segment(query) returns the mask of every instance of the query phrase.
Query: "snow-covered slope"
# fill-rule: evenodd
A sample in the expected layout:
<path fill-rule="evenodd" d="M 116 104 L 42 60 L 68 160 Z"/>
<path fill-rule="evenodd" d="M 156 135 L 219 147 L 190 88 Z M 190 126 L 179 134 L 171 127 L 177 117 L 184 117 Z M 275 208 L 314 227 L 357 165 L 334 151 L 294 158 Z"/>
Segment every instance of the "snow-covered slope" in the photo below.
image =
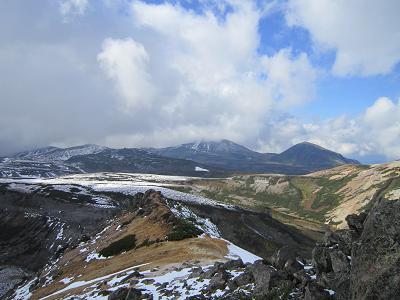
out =
<path fill-rule="evenodd" d="M 155 175 L 153 174 L 136 174 L 114 173 L 94 173 L 90 174 L 78 174 L 54 178 L 36 178 L 14 179 L 0 178 L 0 183 L 6 183 L 10 184 L 9 189 L 28 189 L 29 192 L 41 190 L 45 186 L 50 186 L 54 189 L 68 192 L 71 187 L 80 187 L 85 193 L 96 192 L 113 192 L 120 193 L 132 196 L 139 192 L 143 193 L 150 189 L 156 189 L 162 192 L 165 197 L 184 202 L 207 205 L 224 207 L 230 209 L 235 209 L 235 207 L 230 205 L 220 203 L 214 200 L 178 191 L 173 189 L 176 185 L 174 182 L 181 182 L 197 178 L 192 177 Z"/>
<path fill-rule="evenodd" d="M 35 150 L 18 153 L 12 156 L 12 158 L 16 158 L 20 159 L 42 161 L 64 161 L 69 159 L 72 157 L 81 155 L 96 154 L 108 148 L 92 144 L 87 144 L 79 146 L 66 148 L 50 147 L 41 148 Z"/>

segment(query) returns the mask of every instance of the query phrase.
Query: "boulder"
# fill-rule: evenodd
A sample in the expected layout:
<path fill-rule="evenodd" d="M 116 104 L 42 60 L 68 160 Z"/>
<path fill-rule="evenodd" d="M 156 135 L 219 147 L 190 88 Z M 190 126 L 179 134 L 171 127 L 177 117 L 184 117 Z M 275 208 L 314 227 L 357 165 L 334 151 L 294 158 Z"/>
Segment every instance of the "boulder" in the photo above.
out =
<path fill-rule="evenodd" d="M 201 274 L 200 277 L 202 279 L 210 279 L 219 271 L 224 269 L 224 264 L 220 262 L 216 262 L 213 266 Z"/>
<path fill-rule="evenodd" d="M 332 299 L 334 298 L 330 296 L 329 292 L 324 289 L 320 286 L 314 282 L 311 282 L 306 286 L 305 291 L 304 300 L 327 300 Z"/>
<path fill-rule="evenodd" d="M 293 274 L 294 279 L 302 286 L 300 287 L 305 287 L 308 282 L 311 281 L 311 278 L 304 269 L 302 270 L 300 270 L 294 273 Z"/>
<path fill-rule="evenodd" d="M 134 300 L 145 299 L 142 297 L 142 293 L 140 290 L 133 288 L 120 288 L 115 291 L 114 291 L 108 296 L 108 300 Z"/>
<path fill-rule="evenodd" d="M 376 202 L 364 224 L 364 228 L 360 237 L 357 242 L 353 244 L 352 255 L 351 285 L 352 289 L 351 294 L 352 299 L 400 299 L 400 200 L 389 200 L 381 199 Z"/>
<path fill-rule="evenodd" d="M 254 278 L 251 272 L 247 271 L 244 271 L 244 272 L 228 282 L 228 286 L 230 290 L 235 290 L 239 287 L 242 287 L 254 282 Z"/>
<path fill-rule="evenodd" d="M 276 252 L 275 252 L 273 256 L 270 257 L 270 262 L 274 267 L 278 269 L 282 269 L 287 261 L 290 259 L 296 259 L 296 254 L 291 247 L 287 246 L 284 246 Z"/>
<path fill-rule="evenodd" d="M 329 253 L 329 249 L 320 245 L 316 245 L 312 252 L 312 265 L 315 270 L 317 274 L 317 275 L 321 273 L 327 273 L 332 271 L 332 265 L 330 255 Z"/>
<path fill-rule="evenodd" d="M 332 268 L 335 273 L 348 273 L 350 270 L 350 261 L 348 257 L 341 251 L 337 249 L 333 250 L 329 253 L 331 261 Z"/>
<path fill-rule="evenodd" d="M 238 269 L 238 268 L 242 268 L 244 267 L 244 263 L 243 263 L 242 259 L 238 258 L 240 259 L 234 260 L 230 260 L 224 263 L 223 268 L 227 270 Z"/>
<path fill-rule="evenodd" d="M 348 215 L 345 219 L 350 229 L 353 230 L 360 235 L 362 233 L 364 226 L 364 221 L 365 221 L 368 214 L 365 212 L 363 212 L 359 214 L 354 214 Z"/>
<path fill-rule="evenodd" d="M 191 272 L 191 273 L 188 278 L 191 279 L 189 278 L 194 278 L 201 277 L 199 276 L 203 273 L 203 269 L 200 267 L 196 267 L 192 269 Z"/>
<path fill-rule="evenodd" d="M 287 260 L 284 266 L 284 270 L 290 274 L 292 274 L 298 271 L 303 269 L 303 265 L 299 263 L 296 259 L 291 258 Z"/>
<path fill-rule="evenodd" d="M 265 264 L 265 262 L 261 260 L 257 260 L 250 268 L 250 269 L 254 278 L 255 287 L 254 290 L 254 295 L 259 296 L 263 296 L 267 294 L 270 286 L 272 282 L 276 279 L 277 275 L 277 272 L 271 267 Z"/>
<path fill-rule="evenodd" d="M 218 289 L 224 290 L 231 275 L 226 272 L 226 271 L 222 269 L 223 270 L 219 270 L 211 279 L 209 284 L 207 288 L 207 291 L 214 291 Z"/>

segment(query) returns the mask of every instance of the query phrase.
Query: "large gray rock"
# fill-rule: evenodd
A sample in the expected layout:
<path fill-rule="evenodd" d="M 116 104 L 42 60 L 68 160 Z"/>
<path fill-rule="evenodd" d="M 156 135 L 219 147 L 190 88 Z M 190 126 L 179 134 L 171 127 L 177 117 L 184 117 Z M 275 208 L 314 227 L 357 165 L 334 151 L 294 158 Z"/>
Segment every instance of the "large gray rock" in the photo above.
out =
<path fill-rule="evenodd" d="M 263 296 L 267 294 L 269 290 L 271 283 L 275 280 L 277 276 L 277 272 L 270 266 L 266 265 L 264 261 L 260 260 L 258 260 L 252 265 L 250 269 L 254 278 L 255 287 L 254 290 L 254 295 L 259 296 Z"/>
<path fill-rule="evenodd" d="M 270 262 L 274 267 L 278 269 L 282 269 L 287 261 L 290 259 L 296 260 L 296 254 L 291 247 L 287 246 L 284 246 L 274 253 L 269 260 L 270 260 Z"/>
<path fill-rule="evenodd" d="M 230 290 L 236 290 L 238 287 L 242 287 L 254 282 L 254 278 L 251 272 L 250 272 L 246 270 L 244 272 L 228 282 L 228 286 Z"/>
<path fill-rule="evenodd" d="M 338 273 L 347 273 L 350 269 L 350 260 L 341 250 L 337 249 L 330 251 L 331 266 L 332 265 L 333 272 Z"/>
<path fill-rule="evenodd" d="M 345 218 L 350 229 L 353 230 L 359 234 L 361 234 L 363 230 L 364 226 L 364 221 L 366 220 L 367 214 L 366 212 L 363 212 L 359 214 L 353 214 L 349 215 Z"/>
<path fill-rule="evenodd" d="M 331 297 L 328 291 L 327 291 L 317 284 L 313 282 L 311 282 L 306 286 L 305 291 L 304 300 L 324 300 L 333 299 L 333 297 Z"/>
<path fill-rule="evenodd" d="M 320 245 L 316 245 L 312 252 L 312 265 L 315 270 L 317 274 L 323 273 L 327 273 L 332 271 L 332 264 L 330 254 L 330 250 L 329 249 L 325 247 Z"/>
<path fill-rule="evenodd" d="M 144 298 L 141 291 L 137 289 L 131 288 L 120 288 L 115 291 L 114 291 L 108 296 L 108 300 L 137 300 L 144 299 Z"/>
<path fill-rule="evenodd" d="M 333 232 L 329 230 L 326 231 L 323 240 L 324 246 L 329 247 L 336 247 L 340 249 L 341 251 L 347 255 L 351 255 L 351 252 L 352 242 L 355 237 L 355 236 L 352 231 L 346 229 L 343 229 Z"/>
<path fill-rule="evenodd" d="M 352 299 L 400 299 L 400 200 L 386 200 L 380 199 L 374 206 L 364 224 L 364 228 L 360 238 L 357 242 L 353 244 L 352 261 L 351 280 Z"/>
<path fill-rule="evenodd" d="M 223 290 L 224 290 L 230 277 L 231 277 L 226 271 L 222 269 L 223 270 L 219 270 L 211 279 L 209 284 L 207 288 L 207 291 L 214 291 L 218 289 Z"/>

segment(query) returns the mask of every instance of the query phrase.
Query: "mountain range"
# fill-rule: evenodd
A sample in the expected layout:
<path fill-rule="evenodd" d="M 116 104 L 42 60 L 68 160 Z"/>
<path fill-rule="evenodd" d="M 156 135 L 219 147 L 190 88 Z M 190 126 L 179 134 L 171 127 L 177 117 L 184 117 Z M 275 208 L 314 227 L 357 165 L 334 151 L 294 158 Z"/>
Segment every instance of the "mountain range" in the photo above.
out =
<path fill-rule="evenodd" d="M 152 153 L 173 158 L 187 159 L 222 168 L 231 171 L 249 173 L 272 173 L 295 174 L 303 174 L 318 170 L 329 168 L 345 164 L 360 164 L 358 161 L 346 158 L 340 154 L 323 148 L 317 145 L 306 142 L 300 143 L 293 146 L 280 154 L 272 153 L 260 153 L 252 150 L 228 140 L 222 140 L 218 142 L 202 142 L 182 144 L 181 146 L 157 149 L 151 148 L 146 150 Z"/>
<path fill-rule="evenodd" d="M 170 175 L 213 177 L 226 176 L 237 173 L 270 173 L 293 174 L 304 174 L 345 164 L 359 164 L 358 161 L 346 158 L 340 154 L 323 148 L 317 145 L 305 142 L 295 145 L 281 153 L 260 153 L 228 140 L 219 141 L 205 141 L 183 144 L 175 147 L 159 148 L 134 148 L 114 149 L 90 144 L 68 148 L 48 147 L 18 153 L 0 160 L 0 177 L 22 177 L 26 176 L 49 177 L 75 173 L 108 172 L 147 173 Z"/>

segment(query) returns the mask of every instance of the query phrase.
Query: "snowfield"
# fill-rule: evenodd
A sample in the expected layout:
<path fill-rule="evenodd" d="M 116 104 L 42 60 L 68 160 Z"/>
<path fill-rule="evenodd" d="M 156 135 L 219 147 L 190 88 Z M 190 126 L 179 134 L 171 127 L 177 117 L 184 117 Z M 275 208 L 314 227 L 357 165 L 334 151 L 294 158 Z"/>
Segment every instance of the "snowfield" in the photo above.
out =
<path fill-rule="evenodd" d="M 166 197 L 177 201 L 223 207 L 229 209 L 235 209 L 234 206 L 223 204 L 211 199 L 174 190 L 170 187 L 176 187 L 177 183 L 198 178 L 194 177 L 174 176 L 147 174 L 106 173 L 93 173 L 91 174 L 83 174 L 71 175 L 54 178 L 12 178 L 0 178 L 0 183 L 4 183 L 9 184 L 8 189 L 12 190 L 21 191 L 29 193 L 43 188 L 43 186 L 50 186 L 54 189 L 67 192 L 71 192 L 73 188 L 82 190 L 79 192 L 73 189 L 74 193 L 78 193 L 90 195 L 90 191 L 101 192 L 116 192 L 128 195 L 134 195 L 139 192 L 143 193 L 150 189 L 154 189 L 160 191 Z M 102 198 L 96 203 L 100 206 L 113 206 L 107 200 Z"/>

